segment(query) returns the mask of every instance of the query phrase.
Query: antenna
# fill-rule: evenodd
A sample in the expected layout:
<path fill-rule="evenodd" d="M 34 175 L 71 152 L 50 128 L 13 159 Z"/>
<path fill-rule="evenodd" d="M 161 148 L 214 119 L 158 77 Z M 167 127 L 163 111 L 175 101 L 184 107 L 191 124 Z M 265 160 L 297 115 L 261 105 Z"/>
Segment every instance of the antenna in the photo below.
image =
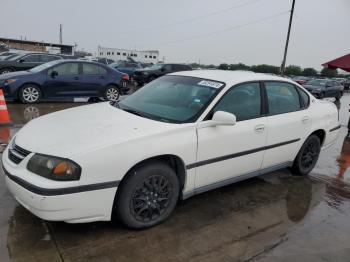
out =
<path fill-rule="evenodd" d="M 59 27 L 59 41 L 61 45 L 63 43 L 62 36 L 62 24 L 60 24 Z"/>

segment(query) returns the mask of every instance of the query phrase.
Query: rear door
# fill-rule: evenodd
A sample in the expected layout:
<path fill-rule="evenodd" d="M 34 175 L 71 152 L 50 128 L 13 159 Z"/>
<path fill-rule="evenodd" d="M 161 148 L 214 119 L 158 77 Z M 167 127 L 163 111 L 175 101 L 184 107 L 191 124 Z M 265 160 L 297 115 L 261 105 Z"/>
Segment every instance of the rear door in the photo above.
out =
<path fill-rule="evenodd" d="M 308 109 L 308 104 L 302 103 L 302 97 L 309 97 L 306 93 L 297 87 L 290 83 L 284 82 L 265 82 L 265 86 L 268 110 L 267 125 L 267 142 L 262 169 L 276 167 L 289 164 L 293 161 L 295 157 L 311 128 L 311 120 Z"/>
<path fill-rule="evenodd" d="M 107 84 L 108 77 L 108 73 L 106 69 L 99 65 L 91 63 L 82 63 L 82 89 L 83 93 L 87 96 L 97 96 L 103 94 L 105 88 Z"/>
<path fill-rule="evenodd" d="M 61 64 L 51 67 L 47 72 L 47 80 L 44 86 L 44 92 L 46 96 L 53 97 L 67 97 L 65 96 L 71 97 L 78 96 L 81 92 L 81 76 L 79 73 L 79 63 L 75 62 L 69 62 Z"/>

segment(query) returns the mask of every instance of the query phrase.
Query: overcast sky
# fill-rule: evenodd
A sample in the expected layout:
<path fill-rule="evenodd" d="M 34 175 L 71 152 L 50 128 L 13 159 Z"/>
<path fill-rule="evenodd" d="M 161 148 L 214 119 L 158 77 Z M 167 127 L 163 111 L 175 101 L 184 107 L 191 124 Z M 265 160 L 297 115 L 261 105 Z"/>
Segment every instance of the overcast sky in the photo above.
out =
<path fill-rule="evenodd" d="M 96 52 L 98 46 L 143 50 L 159 50 L 161 57 L 165 56 L 167 62 L 200 62 L 204 64 L 235 63 L 241 62 L 249 65 L 265 63 L 277 65 L 281 64 L 287 29 L 290 9 L 292 0 L 151 0 L 144 1 L 136 0 L 121 1 L 117 0 L 55 0 L 0 0 L 1 13 L 0 20 L 0 37 L 18 38 L 25 37 L 29 40 L 38 40 L 58 42 L 59 23 L 63 23 L 63 41 L 67 44 L 77 43 L 79 49 Z M 296 0 L 296 8 L 287 64 L 297 64 L 303 67 L 315 67 L 320 69 L 320 64 L 329 60 L 350 52 L 350 0 Z"/>

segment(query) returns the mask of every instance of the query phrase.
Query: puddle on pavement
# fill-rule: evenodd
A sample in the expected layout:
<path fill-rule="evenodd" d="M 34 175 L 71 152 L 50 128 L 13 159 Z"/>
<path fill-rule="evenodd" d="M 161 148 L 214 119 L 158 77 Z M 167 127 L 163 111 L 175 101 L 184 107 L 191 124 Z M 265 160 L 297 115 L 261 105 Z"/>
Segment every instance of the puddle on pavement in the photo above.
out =
<path fill-rule="evenodd" d="M 318 261 L 324 258 L 327 261 L 346 261 L 350 255 L 350 250 L 347 244 L 350 240 L 350 224 L 348 220 L 350 212 L 350 139 L 347 135 L 348 108 L 350 96 L 344 96 L 341 104 L 336 105 L 340 108 L 341 131 L 335 146 L 322 152 L 320 159 L 311 175 L 307 177 L 294 176 L 286 169 L 199 195 L 184 201 L 180 201 L 173 215 L 165 223 L 145 231 L 131 231 L 116 223 L 107 222 L 84 224 L 68 224 L 61 222 L 48 222 L 44 223 L 12 200 L 5 201 L 13 209 L 7 209 L 9 219 L 0 215 L 1 222 L 0 233 L 7 232 L 1 239 L 2 245 L 7 245 L 11 259 L 15 261 L 58 261 L 62 259 L 73 261 L 236 261 Z M 28 108 L 25 119 L 24 112 L 27 106 L 9 107 L 11 116 L 20 124 L 26 123 L 32 117 L 65 108 L 69 104 L 37 105 L 37 110 Z M 0 195 L 0 204 L 4 197 Z M 3 230 L 5 225 L 9 230 Z M 17 130 L 11 129 L 12 134 Z"/>

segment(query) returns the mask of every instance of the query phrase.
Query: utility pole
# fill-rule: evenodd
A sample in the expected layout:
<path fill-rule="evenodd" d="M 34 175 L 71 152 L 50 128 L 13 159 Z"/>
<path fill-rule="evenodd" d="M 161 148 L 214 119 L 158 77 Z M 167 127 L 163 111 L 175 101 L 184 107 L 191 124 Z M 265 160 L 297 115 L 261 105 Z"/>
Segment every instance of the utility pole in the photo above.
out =
<path fill-rule="evenodd" d="M 281 75 L 283 76 L 285 71 L 286 62 L 288 49 L 290 36 L 291 28 L 293 20 L 294 10 L 295 4 L 295 0 L 293 0 L 289 23 L 287 38 L 285 46 L 284 55 L 280 70 L 281 71 Z"/>
<path fill-rule="evenodd" d="M 62 24 L 60 24 L 59 29 L 59 41 L 61 45 L 63 43 L 62 36 Z"/>

